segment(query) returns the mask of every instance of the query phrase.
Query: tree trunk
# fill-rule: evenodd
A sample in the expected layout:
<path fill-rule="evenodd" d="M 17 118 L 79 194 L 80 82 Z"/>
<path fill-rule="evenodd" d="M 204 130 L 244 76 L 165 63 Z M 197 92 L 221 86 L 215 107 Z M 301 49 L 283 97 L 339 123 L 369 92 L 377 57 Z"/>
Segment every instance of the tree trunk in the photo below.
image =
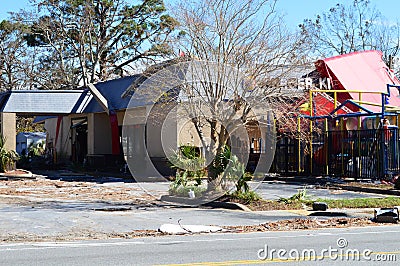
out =
<path fill-rule="evenodd" d="M 217 127 L 218 123 L 214 120 L 211 124 L 211 137 L 214 141 L 214 144 L 211 150 L 212 154 L 215 156 L 213 161 L 208 167 L 208 191 L 222 192 L 222 188 L 223 174 L 227 165 L 228 164 L 224 161 L 231 158 L 226 158 L 222 157 L 224 153 L 224 151 L 229 135 L 225 128 L 221 124 L 219 133 Z"/>

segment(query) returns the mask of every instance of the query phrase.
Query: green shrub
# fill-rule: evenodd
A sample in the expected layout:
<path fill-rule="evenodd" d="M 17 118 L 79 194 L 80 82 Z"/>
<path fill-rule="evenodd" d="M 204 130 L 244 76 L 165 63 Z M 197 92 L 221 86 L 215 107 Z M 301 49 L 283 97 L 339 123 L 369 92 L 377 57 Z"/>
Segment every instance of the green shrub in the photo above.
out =
<path fill-rule="evenodd" d="M 231 194 L 230 196 L 234 199 L 240 200 L 241 201 L 246 204 L 261 200 L 262 198 L 259 194 L 254 191 L 250 190 L 249 190 L 245 192 L 240 190 L 241 191 L 236 191 L 232 193 Z"/>
<path fill-rule="evenodd" d="M 30 144 L 28 148 L 28 156 L 32 157 L 35 156 L 40 156 L 44 155 L 45 151 L 45 143 L 44 141 L 40 141 L 42 142 L 32 143 Z"/>
<path fill-rule="evenodd" d="M 236 191 L 241 192 L 245 192 L 245 193 L 250 191 L 250 188 L 247 182 L 252 180 L 252 176 L 250 173 L 246 173 L 245 171 L 246 167 L 245 167 L 244 163 L 240 162 L 240 161 L 236 155 L 231 155 L 231 156 L 228 160 L 229 163 L 226 168 L 224 173 L 224 179 L 233 180 L 235 183 Z"/>
<path fill-rule="evenodd" d="M 206 188 L 196 185 L 189 185 L 183 186 L 181 185 L 177 186 L 171 185 L 169 189 L 169 194 L 172 195 L 184 197 L 188 197 L 188 193 L 190 190 L 194 191 L 196 197 L 201 197 L 202 195 L 206 190 Z"/>
<path fill-rule="evenodd" d="M 170 184 L 169 193 L 172 195 L 182 196 L 187 197 L 190 190 L 194 191 L 196 196 L 201 195 L 205 189 L 199 187 L 202 183 L 202 177 L 206 175 L 205 166 L 205 160 L 201 157 L 197 147 L 191 146 L 181 146 L 179 149 L 171 159 L 171 167 L 176 169 L 176 175 L 174 181 Z"/>
<path fill-rule="evenodd" d="M 278 202 L 282 202 L 286 204 L 290 204 L 296 202 L 306 202 L 309 198 L 308 194 L 307 196 L 307 191 L 305 187 L 303 189 L 299 190 L 298 191 L 298 192 L 291 196 L 292 197 L 286 198 L 282 197 L 278 199 Z"/>
<path fill-rule="evenodd" d="M 4 136 L 0 135 L 0 171 L 2 172 L 6 171 L 9 167 L 11 167 L 16 160 L 18 160 L 18 155 L 15 151 L 6 149 L 5 146 L 5 144 L 6 140 Z"/>
<path fill-rule="evenodd" d="M 177 152 L 170 158 L 171 162 L 171 168 L 176 169 L 178 173 L 186 172 L 187 177 L 193 179 L 198 179 L 206 175 L 205 166 L 205 159 L 201 157 L 197 147 L 193 146 L 181 146 Z"/>

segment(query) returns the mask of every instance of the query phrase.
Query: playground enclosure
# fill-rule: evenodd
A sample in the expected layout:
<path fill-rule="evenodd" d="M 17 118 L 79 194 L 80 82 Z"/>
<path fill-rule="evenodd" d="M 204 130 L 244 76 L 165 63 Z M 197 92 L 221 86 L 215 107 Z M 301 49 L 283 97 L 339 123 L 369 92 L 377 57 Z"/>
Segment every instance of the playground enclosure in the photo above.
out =
<path fill-rule="evenodd" d="M 270 172 L 286 175 L 303 175 L 341 177 L 376 180 L 390 179 L 400 174 L 399 126 L 400 122 L 399 107 L 390 105 L 391 90 L 400 88 L 396 85 L 387 85 L 387 92 L 346 91 L 359 96 L 355 99 L 349 99 L 339 102 L 344 90 L 309 90 L 308 111 L 294 119 L 298 125 L 298 134 L 288 134 L 288 132 L 278 132 L 275 156 Z M 379 96 L 381 100 L 380 104 L 362 101 L 364 94 Z M 326 93 L 326 102 L 321 105 L 317 97 Z M 304 124 L 309 125 L 305 132 L 299 132 L 304 130 Z"/>

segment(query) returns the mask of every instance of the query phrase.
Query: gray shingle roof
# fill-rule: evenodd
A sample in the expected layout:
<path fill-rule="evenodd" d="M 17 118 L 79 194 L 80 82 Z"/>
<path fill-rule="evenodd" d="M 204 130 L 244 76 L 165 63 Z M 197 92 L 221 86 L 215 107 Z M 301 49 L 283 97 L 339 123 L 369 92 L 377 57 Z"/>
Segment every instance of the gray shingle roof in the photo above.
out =
<path fill-rule="evenodd" d="M 103 109 L 87 88 L 83 88 L 80 90 L 42 90 L 20 91 L 18 90 L 5 92 L 0 94 L 0 112 L 6 112 L 24 114 L 49 115 L 59 115 L 75 113 L 91 113 L 104 112 Z M 122 98 L 121 95 L 140 75 L 136 75 L 98 83 L 94 85 L 104 97 L 107 101 L 110 110 L 116 111 L 126 109 L 130 100 L 130 97 Z"/>
<path fill-rule="evenodd" d="M 9 98 L 1 103 L 0 110 L 2 112 L 9 112 L 23 114 L 68 114 L 74 111 L 77 102 L 81 97 L 84 91 L 80 90 L 44 91 L 40 90 L 24 91 L 15 90 L 3 93 L 2 97 L 7 97 Z"/>

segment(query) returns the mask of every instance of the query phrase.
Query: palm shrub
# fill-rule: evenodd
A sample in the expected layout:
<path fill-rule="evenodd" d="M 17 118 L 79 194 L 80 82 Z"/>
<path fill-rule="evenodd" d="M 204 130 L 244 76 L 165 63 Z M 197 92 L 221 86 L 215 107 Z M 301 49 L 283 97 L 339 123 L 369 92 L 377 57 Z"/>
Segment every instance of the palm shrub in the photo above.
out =
<path fill-rule="evenodd" d="M 235 182 L 236 192 L 248 192 L 250 189 L 247 181 L 251 181 L 252 177 L 251 175 L 245 172 L 246 168 L 245 164 L 241 162 L 237 156 L 231 153 L 229 146 L 225 146 L 221 153 L 217 155 L 212 166 L 214 171 L 219 175 L 221 175 L 221 180 L 231 180 Z"/>
<path fill-rule="evenodd" d="M 251 181 L 252 177 L 251 175 L 245 172 L 246 167 L 245 167 L 244 163 L 240 162 L 240 161 L 236 155 L 232 155 L 230 159 L 229 160 L 229 164 L 227 168 L 224 173 L 225 177 L 225 179 L 230 179 L 235 181 L 236 191 L 241 192 L 248 192 L 250 189 L 248 184 L 247 181 Z"/>
<path fill-rule="evenodd" d="M 5 146 L 6 140 L 4 136 L 2 135 L 0 135 L 0 170 L 1 172 L 5 172 L 17 159 L 18 161 L 18 155 L 15 151 L 6 149 Z"/>
<path fill-rule="evenodd" d="M 192 190 L 199 193 L 204 191 L 199 187 L 202 183 L 201 178 L 206 175 L 205 168 L 205 159 L 201 157 L 196 150 L 196 147 L 192 146 L 181 146 L 171 159 L 172 166 L 171 167 L 177 169 L 176 174 L 174 182 L 170 186 L 170 193 L 177 195 L 187 195 L 186 191 Z"/>
<path fill-rule="evenodd" d="M 260 200 L 262 198 L 256 192 L 251 189 L 248 183 L 252 179 L 252 175 L 246 172 L 246 167 L 244 163 L 242 163 L 236 155 L 232 155 L 228 147 L 226 147 L 224 153 L 221 154 L 221 158 L 219 160 L 225 169 L 221 174 L 223 180 L 231 180 L 235 182 L 235 191 L 229 195 L 233 196 L 232 197 L 240 200 L 247 204 L 252 202 Z"/>
<path fill-rule="evenodd" d="M 31 143 L 28 149 L 28 155 L 31 156 L 42 156 L 45 152 L 45 146 L 44 142 L 38 142 L 36 143 Z"/>

